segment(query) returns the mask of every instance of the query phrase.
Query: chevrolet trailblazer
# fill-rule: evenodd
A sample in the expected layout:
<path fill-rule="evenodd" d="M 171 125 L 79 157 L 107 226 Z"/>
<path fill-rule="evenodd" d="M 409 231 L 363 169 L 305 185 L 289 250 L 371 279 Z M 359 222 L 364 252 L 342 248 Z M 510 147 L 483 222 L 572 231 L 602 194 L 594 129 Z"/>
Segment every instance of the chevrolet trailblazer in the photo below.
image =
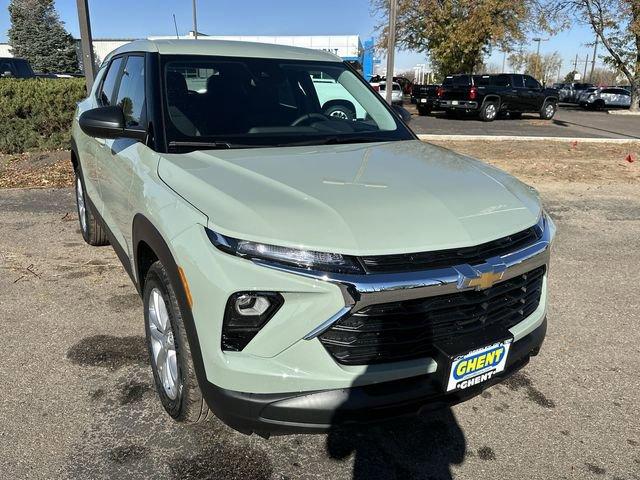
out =
<path fill-rule="evenodd" d="M 555 225 L 543 211 L 537 192 L 506 173 L 479 161 L 419 141 L 402 119 L 350 66 L 328 52 L 262 44 L 209 40 L 143 40 L 117 48 L 104 62 L 88 97 L 79 104 L 73 124 L 72 154 L 80 229 L 89 245 L 111 244 L 143 299 L 146 338 L 157 393 L 167 413 L 176 420 L 195 423 L 214 415 L 241 432 L 262 434 L 324 431 L 336 423 L 378 421 L 463 401 L 515 372 L 537 354 L 545 337 L 547 273 Z M 349 105 L 349 114 L 336 115 L 336 105 Z M 339 84 L 321 87 L 318 79 Z"/>

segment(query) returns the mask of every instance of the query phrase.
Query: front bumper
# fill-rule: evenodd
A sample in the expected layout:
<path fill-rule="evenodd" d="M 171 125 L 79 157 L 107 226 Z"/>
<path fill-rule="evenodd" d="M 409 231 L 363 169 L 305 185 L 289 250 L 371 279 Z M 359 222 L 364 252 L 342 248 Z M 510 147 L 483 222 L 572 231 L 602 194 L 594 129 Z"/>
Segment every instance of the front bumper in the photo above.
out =
<path fill-rule="evenodd" d="M 536 329 L 513 344 L 510 350 L 505 371 L 488 381 L 467 389 L 445 394 L 441 385 L 441 379 L 445 365 L 430 374 L 372 385 L 320 391 L 273 394 L 260 394 L 244 393 L 222 389 L 210 383 L 202 387 L 207 403 L 221 420 L 238 431 L 249 434 L 256 433 L 263 435 L 301 433 L 321 433 L 339 425 L 377 423 L 401 417 L 416 415 L 423 411 L 451 406 L 476 396 L 488 387 L 504 380 L 526 365 L 532 356 L 537 355 L 545 338 L 547 324 L 545 319 Z"/>

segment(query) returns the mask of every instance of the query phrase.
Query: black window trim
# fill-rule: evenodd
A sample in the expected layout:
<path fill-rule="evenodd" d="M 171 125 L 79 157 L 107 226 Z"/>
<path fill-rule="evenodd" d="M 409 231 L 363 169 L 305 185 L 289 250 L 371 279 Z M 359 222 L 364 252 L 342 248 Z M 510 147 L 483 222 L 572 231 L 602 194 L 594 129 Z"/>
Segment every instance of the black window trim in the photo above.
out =
<path fill-rule="evenodd" d="M 117 98 L 124 69 L 129 56 L 139 56 L 143 58 L 145 71 L 146 74 L 148 52 L 140 51 L 132 51 L 119 53 L 111 57 L 105 65 L 100 68 L 105 68 L 105 72 L 101 79 L 99 84 L 96 89 L 95 94 L 95 101 L 99 107 L 104 106 L 100 97 L 104 82 L 114 61 L 120 58 L 122 62 L 119 68 L 118 74 L 110 102 Z M 149 114 L 147 91 L 146 85 L 149 80 L 149 75 L 145 74 L 145 98 L 142 117 L 143 121 L 141 126 L 135 127 L 126 127 L 125 131 L 137 133 L 139 137 L 147 133 L 150 121 Z"/>

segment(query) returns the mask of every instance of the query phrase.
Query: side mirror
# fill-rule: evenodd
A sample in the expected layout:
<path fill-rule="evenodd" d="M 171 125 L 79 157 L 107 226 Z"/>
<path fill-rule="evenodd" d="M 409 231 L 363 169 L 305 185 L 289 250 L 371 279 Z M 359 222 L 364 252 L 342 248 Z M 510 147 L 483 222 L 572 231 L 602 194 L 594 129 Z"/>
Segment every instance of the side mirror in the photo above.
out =
<path fill-rule="evenodd" d="M 107 106 L 105 107 L 100 107 L 88 110 L 82 113 L 79 118 L 79 126 L 84 133 L 92 137 L 108 139 L 125 138 L 132 138 L 138 140 L 145 140 L 146 133 L 141 130 L 125 129 L 125 120 L 123 111 L 120 106 Z"/>
<path fill-rule="evenodd" d="M 411 121 L 411 113 L 401 106 L 399 105 L 392 105 L 393 110 L 401 117 L 403 121 L 407 123 Z"/>

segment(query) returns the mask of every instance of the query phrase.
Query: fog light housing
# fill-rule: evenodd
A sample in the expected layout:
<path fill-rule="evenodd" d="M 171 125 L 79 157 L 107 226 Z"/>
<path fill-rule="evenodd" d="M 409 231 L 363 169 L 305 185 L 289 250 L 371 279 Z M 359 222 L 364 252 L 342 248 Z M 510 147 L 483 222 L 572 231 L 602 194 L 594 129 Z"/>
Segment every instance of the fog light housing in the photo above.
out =
<path fill-rule="evenodd" d="M 280 308 L 284 302 L 283 296 L 275 292 L 237 292 L 230 296 L 226 306 L 221 341 L 222 351 L 242 351 L 246 346 L 273 316 Z"/>

